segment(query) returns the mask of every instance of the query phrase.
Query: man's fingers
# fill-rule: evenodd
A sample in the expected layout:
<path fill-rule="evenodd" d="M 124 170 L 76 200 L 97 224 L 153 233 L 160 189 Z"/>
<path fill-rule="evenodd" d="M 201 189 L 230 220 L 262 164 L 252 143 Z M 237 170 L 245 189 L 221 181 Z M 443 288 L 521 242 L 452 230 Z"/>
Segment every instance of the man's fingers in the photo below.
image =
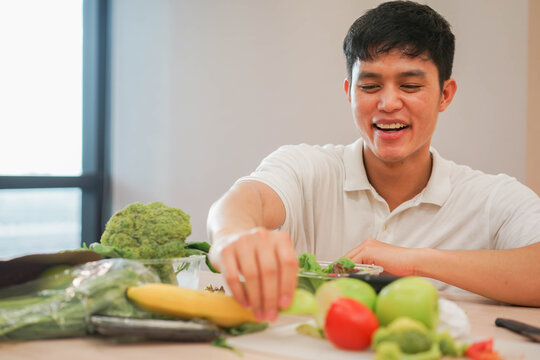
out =
<path fill-rule="evenodd" d="M 251 241 L 247 240 L 238 245 L 242 248 L 242 252 L 247 256 L 241 256 L 237 255 L 237 260 L 239 265 L 239 269 L 245 280 L 244 287 L 248 302 L 258 320 L 263 320 L 264 316 L 262 303 L 261 284 L 261 276 L 255 253 L 255 247 Z"/>
<path fill-rule="evenodd" d="M 245 292 L 239 277 L 239 271 L 235 254 L 231 251 L 224 251 L 226 252 L 221 254 L 221 260 L 220 262 L 223 268 L 221 271 L 224 277 L 233 296 L 239 303 L 245 307 L 249 305 Z"/>
<path fill-rule="evenodd" d="M 279 288 L 278 284 L 280 271 L 274 250 L 274 246 L 273 241 L 268 238 L 270 234 L 267 234 L 257 241 L 256 250 L 257 248 L 256 255 L 259 267 L 260 273 L 262 277 L 261 282 L 262 298 L 264 317 L 269 320 L 275 320 L 278 313 L 278 304 Z"/>
<path fill-rule="evenodd" d="M 372 238 L 368 238 L 362 242 L 358 247 L 352 249 L 347 253 L 343 256 L 349 258 L 355 262 L 361 264 L 366 263 L 370 263 L 369 259 L 365 259 L 366 251 L 369 252 L 370 247 L 375 246 L 383 244 Z"/>
<path fill-rule="evenodd" d="M 355 256 L 357 252 L 356 248 L 351 250 L 342 256 L 345 256 L 343 257 L 351 258 L 351 259 Z"/>
<path fill-rule="evenodd" d="M 362 250 L 362 245 L 359 246 L 351 250 L 344 255 L 344 257 L 346 257 L 355 260 L 353 259 L 357 257 L 361 254 Z"/>
<path fill-rule="evenodd" d="M 278 302 L 280 308 L 287 308 L 291 302 L 297 285 L 298 261 L 289 237 L 286 233 L 279 232 L 281 233 L 276 233 L 277 239 L 275 249 L 276 256 L 279 261 L 278 265 L 280 270 L 279 276 L 279 292 L 280 296 Z"/>

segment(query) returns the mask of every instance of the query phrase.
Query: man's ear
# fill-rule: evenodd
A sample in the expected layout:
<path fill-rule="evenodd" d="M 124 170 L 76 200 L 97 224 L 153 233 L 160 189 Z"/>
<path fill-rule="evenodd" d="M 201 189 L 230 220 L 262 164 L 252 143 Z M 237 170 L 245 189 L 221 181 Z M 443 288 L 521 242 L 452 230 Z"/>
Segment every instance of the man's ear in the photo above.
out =
<path fill-rule="evenodd" d="M 349 103 L 351 102 L 350 85 L 348 78 L 345 78 L 344 83 L 344 89 Z"/>
<path fill-rule="evenodd" d="M 452 79 L 449 79 L 444 82 L 441 97 L 440 103 L 439 112 L 442 112 L 450 105 L 457 90 L 457 84 L 455 80 L 455 79 L 450 78 Z"/>

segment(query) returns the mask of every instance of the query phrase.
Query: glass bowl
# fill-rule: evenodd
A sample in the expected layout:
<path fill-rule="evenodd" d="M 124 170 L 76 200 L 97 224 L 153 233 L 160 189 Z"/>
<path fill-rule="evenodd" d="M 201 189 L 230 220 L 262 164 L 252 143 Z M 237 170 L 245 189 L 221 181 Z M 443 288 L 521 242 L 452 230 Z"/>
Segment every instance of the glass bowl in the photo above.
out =
<path fill-rule="evenodd" d="M 165 283 L 174 284 L 184 288 L 198 289 L 199 285 L 199 274 L 202 263 L 206 260 L 204 255 L 191 255 L 193 256 L 178 258 L 156 259 L 139 259 L 137 260 L 157 273 L 160 278 L 161 282 Z"/>
<path fill-rule="evenodd" d="M 349 274 L 353 273 L 359 275 L 380 275 L 384 270 L 381 266 L 364 264 L 355 264 L 354 270 L 344 273 L 334 273 L 324 274 L 330 279 L 341 277 L 348 277 L 348 273 Z M 321 268 L 326 268 L 333 262 L 319 261 Z"/>
<path fill-rule="evenodd" d="M 298 288 L 302 288 L 311 292 L 315 293 L 318 287 L 322 285 L 325 282 L 340 278 L 355 277 L 357 276 L 363 280 L 370 282 L 370 278 L 377 278 L 385 270 L 381 267 L 376 265 L 356 264 L 354 270 L 341 273 L 333 273 L 303 272 L 298 272 Z M 331 262 L 318 261 L 322 269 L 326 268 Z"/>

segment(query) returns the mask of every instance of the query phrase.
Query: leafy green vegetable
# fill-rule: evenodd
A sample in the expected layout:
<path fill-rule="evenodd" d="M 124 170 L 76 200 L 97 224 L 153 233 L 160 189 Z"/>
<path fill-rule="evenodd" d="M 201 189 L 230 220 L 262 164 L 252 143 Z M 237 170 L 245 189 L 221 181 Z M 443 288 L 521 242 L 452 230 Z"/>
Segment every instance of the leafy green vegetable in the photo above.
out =
<path fill-rule="evenodd" d="M 219 336 L 221 337 L 218 337 L 211 342 L 211 345 L 227 349 L 234 351 L 237 355 L 242 356 L 243 356 L 243 353 L 238 349 L 228 344 L 225 337 Z"/>
<path fill-rule="evenodd" d="M 86 332 L 86 318 L 93 314 L 142 317 L 152 317 L 149 313 L 132 305 L 125 297 L 127 287 L 158 281 L 157 276 L 151 271 L 138 262 L 121 259 L 110 259 L 87 263 L 82 265 L 76 266 L 57 274 L 0 290 L 0 340 L 21 340 L 40 339 L 83 336 Z"/>
<path fill-rule="evenodd" d="M 233 327 L 227 328 L 222 328 L 224 332 L 228 334 L 228 335 L 237 336 L 243 335 L 251 333 L 258 332 L 265 330 L 268 326 L 269 325 L 266 321 L 262 323 L 244 323 Z"/>
<path fill-rule="evenodd" d="M 308 253 L 304 253 L 298 256 L 299 266 L 299 272 L 319 273 L 322 274 L 323 270 L 313 254 Z M 314 294 L 317 288 L 322 285 L 326 281 L 323 279 L 307 277 L 299 277 L 297 287 L 308 291 Z"/>
<path fill-rule="evenodd" d="M 82 249 L 85 250 L 91 250 L 99 254 L 104 258 L 123 258 L 127 257 L 122 250 L 116 247 L 112 246 L 104 245 L 100 243 L 91 243 L 89 248 L 84 242 L 83 245 Z"/>
<path fill-rule="evenodd" d="M 269 324 L 266 322 L 262 323 L 244 323 L 233 327 L 227 328 L 221 328 L 225 334 L 232 336 L 238 336 L 261 331 L 265 330 Z M 240 356 L 244 355 L 240 350 L 228 344 L 224 336 L 220 336 L 211 342 L 211 345 L 218 347 L 225 348 L 233 351 Z"/>
<path fill-rule="evenodd" d="M 188 249 L 192 249 L 200 251 L 203 253 L 207 254 L 209 252 L 210 248 L 211 247 L 209 243 L 205 242 L 188 242 L 190 243 L 186 243 L 185 246 L 186 252 Z"/>
<path fill-rule="evenodd" d="M 212 266 L 209 260 L 208 254 L 210 250 L 210 244 L 206 242 L 185 242 L 185 256 L 198 255 L 205 255 L 205 262 L 208 267 L 211 271 L 215 273 L 219 273 L 219 271 Z"/>
<path fill-rule="evenodd" d="M 323 269 L 322 272 L 327 274 L 334 273 L 345 273 L 350 271 L 354 269 L 355 265 L 355 263 L 349 258 L 343 257 L 333 262 Z"/>
<path fill-rule="evenodd" d="M 344 273 L 349 272 L 355 268 L 355 264 L 350 258 L 341 258 L 333 262 L 324 268 L 322 268 L 316 259 L 315 255 L 308 253 L 304 253 L 298 256 L 299 266 L 299 273 L 308 273 L 326 275 L 333 273 Z M 317 276 L 310 277 L 306 275 L 298 278 L 298 288 L 304 289 L 314 294 L 318 288 L 326 281 L 325 279 L 316 277 Z"/>
<path fill-rule="evenodd" d="M 298 258 L 300 270 L 302 272 L 308 272 L 323 273 L 323 271 L 319 263 L 318 263 L 314 254 L 306 253 L 304 253 L 300 255 L 299 254 Z"/>

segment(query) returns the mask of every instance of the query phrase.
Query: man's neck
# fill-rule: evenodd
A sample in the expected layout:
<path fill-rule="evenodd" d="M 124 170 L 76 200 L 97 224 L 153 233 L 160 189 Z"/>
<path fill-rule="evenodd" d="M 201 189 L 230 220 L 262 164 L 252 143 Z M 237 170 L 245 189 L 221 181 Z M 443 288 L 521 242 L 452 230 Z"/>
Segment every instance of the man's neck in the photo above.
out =
<path fill-rule="evenodd" d="M 404 202 L 411 199 L 421 192 L 426 186 L 431 175 L 432 165 L 432 159 L 429 150 L 418 153 L 403 161 L 395 162 L 384 162 L 377 158 L 368 150 L 364 149 L 364 164 L 368 179 L 379 195 L 383 197 L 392 211 Z"/>

